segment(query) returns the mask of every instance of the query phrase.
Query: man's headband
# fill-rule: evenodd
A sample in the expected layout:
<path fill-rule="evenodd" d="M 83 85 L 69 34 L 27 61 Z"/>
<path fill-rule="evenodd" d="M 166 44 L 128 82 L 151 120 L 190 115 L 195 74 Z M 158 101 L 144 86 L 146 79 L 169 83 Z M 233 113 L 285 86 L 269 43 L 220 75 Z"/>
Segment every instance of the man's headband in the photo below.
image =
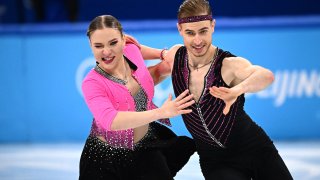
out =
<path fill-rule="evenodd" d="M 179 24 L 185 23 L 189 23 L 201 21 L 208 20 L 212 20 L 212 15 L 202 15 L 198 16 L 190 16 L 192 17 L 179 18 L 178 21 Z"/>

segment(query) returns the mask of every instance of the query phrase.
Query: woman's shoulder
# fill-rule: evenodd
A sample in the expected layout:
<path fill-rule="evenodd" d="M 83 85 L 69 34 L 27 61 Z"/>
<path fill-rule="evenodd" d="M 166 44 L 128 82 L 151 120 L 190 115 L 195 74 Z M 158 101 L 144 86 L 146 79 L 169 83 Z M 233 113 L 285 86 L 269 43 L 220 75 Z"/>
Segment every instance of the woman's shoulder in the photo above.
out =
<path fill-rule="evenodd" d="M 124 49 L 124 53 L 128 58 L 128 56 L 133 57 L 137 57 L 137 56 L 142 58 L 142 55 L 140 49 L 137 45 L 129 43 L 130 44 L 126 44 Z"/>
<path fill-rule="evenodd" d="M 83 83 L 90 82 L 96 81 L 95 82 L 103 81 L 104 78 L 97 72 L 94 70 L 94 68 L 90 70 L 86 75 L 83 80 Z"/>
<path fill-rule="evenodd" d="M 128 60 L 129 60 L 135 65 L 139 67 L 144 66 L 145 66 L 143 57 L 139 47 L 137 45 L 133 44 L 129 43 L 131 44 L 126 44 L 124 50 L 124 54 L 126 58 L 127 56 Z"/>

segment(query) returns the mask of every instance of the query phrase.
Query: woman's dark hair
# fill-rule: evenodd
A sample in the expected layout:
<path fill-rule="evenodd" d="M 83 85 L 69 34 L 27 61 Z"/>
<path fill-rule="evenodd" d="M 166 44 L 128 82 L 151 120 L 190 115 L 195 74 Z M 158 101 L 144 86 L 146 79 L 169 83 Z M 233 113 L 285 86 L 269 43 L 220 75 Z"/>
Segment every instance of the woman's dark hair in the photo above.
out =
<path fill-rule="evenodd" d="M 114 17 L 110 15 L 100 15 L 102 16 L 98 16 L 91 21 L 86 34 L 89 38 L 90 39 L 92 33 L 97 30 L 105 28 L 113 28 L 118 29 L 122 37 L 123 35 L 123 30 L 120 22 Z"/>

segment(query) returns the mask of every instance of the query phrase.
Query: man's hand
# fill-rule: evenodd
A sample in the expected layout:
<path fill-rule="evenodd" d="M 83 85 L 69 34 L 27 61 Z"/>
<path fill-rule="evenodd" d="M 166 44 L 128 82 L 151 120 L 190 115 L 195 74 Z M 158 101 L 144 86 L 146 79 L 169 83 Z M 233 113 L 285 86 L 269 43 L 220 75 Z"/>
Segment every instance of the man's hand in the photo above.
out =
<path fill-rule="evenodd" d="M 232 105 L 236 100 L 239 95 L 240 95 L 236 89 L 232 88 L 220 87 L 213 86 L 209 88 L 209 90 L 210 94 L 215 97 L 223 100 L 225 104 L 225 107 L 223 111 L 224 115 L 226 115 L 230 110 L 230 108 Z"/>

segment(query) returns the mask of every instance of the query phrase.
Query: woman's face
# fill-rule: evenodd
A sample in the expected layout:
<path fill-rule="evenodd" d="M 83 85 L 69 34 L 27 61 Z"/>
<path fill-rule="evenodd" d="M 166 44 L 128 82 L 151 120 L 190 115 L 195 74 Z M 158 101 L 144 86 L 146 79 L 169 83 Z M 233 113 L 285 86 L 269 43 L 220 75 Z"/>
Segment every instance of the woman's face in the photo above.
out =
<path fill-rule="evenodd" d="M 92 33 L 90 37 L 90 45 L 92 49 L 92 51 L 96 60 L 99 64 L 99 67 L 108 72 L 112 71 L 117 68 L 119 64 L 123 58 L 123 50 L 125 43 L 124 38 L 121 34 L 119 30 L 114 28 L 102 28 L 104 29 L 99 29 L 93 32 Z"/>

